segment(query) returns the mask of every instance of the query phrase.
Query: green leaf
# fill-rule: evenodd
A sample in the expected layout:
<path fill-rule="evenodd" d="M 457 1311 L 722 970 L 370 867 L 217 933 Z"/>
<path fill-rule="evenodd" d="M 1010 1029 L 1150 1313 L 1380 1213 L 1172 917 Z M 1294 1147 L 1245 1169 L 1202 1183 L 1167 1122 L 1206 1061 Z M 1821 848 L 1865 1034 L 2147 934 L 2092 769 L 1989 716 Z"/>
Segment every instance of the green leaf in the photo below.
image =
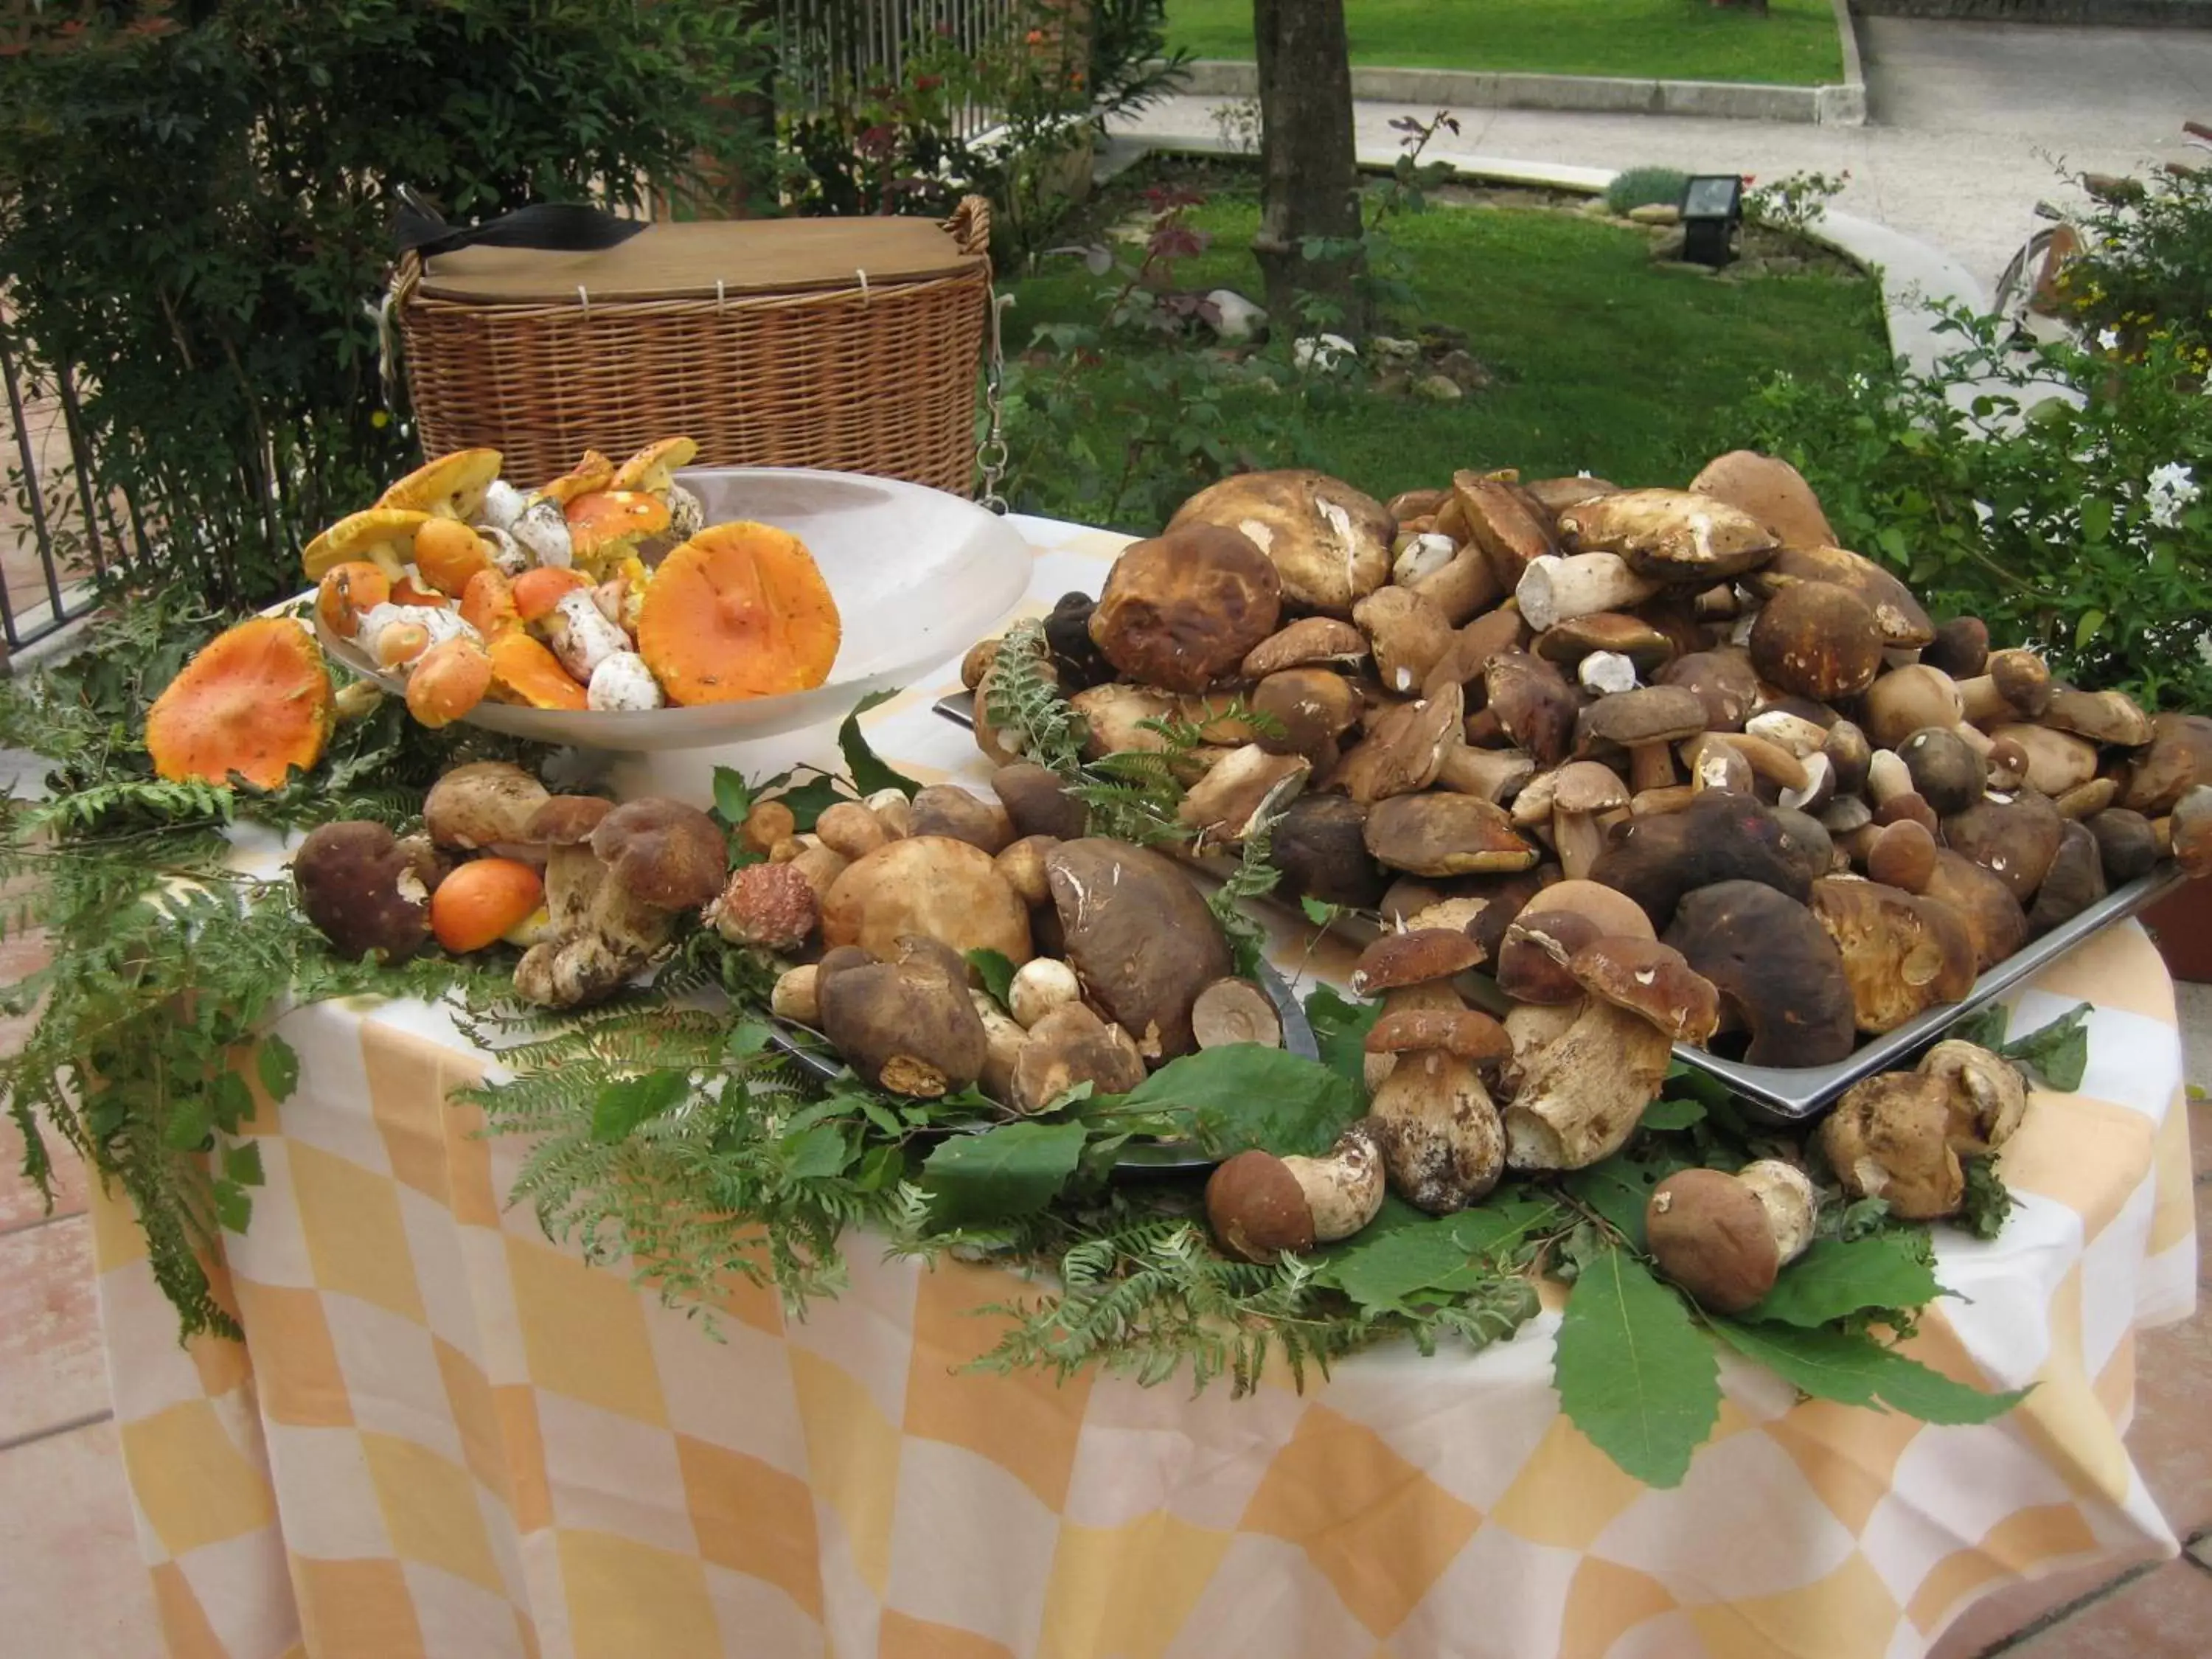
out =
<path fill-rule="evenodd" d="M 1994 1051 L 2002 1051 L 2009 1024 L 2009 1010 L 2002 1003 L 1992 1003 L 1954 1023 L 1943 1034 L 1948 1038 L 1971 1042 Z"/>
<path fill-rule="evenodd" d="M 1744 1318 L 1813 1328 L 1865 1310 L 1918 1309 L 1943 1292 L 1908 1236 L 1887 1231 L 1847 1243 L 1838 1239 L 1817 1239 L 1800 1259 L 1784 1268 L 1773 1289 Z"/>
<path fill-rule="evenodd" d="M 1826 1328 L 1802 1329 L 1775 1325 L 1746 1325 L 1726 1318 L 1711 1322 L 1717 1334 L 1741 1353 L 1771 1370 L 1804 1394 L 1845 1404 L 1891 1408 L 1929 1423 L 1948 1425 L 1978 1424 L 1994 1419 L 2019 1402 L 2026 1391 L 1987 1393 L 1953 1381 L 1867 1336 Z"/>
<path fill-rule="evenodd" d="M 1313 925 L 1326 928 L 1341 912 L 1341 907 L 1322 901 L 1308 894 L 1301 897 L 1299 902 L 1302 912 Z"/>
<path fill-rule="evenodd" d="M 795 1138 L 787 1137 L 783 1146 L 788 1160 L 785 1174 L 791 1179 L 809 1179 L 834 1176 L 841 1172 L 850 1156 L 850 1150 L 842 1130 L 834 1123 L 823 1122 L 806 1128 Z"/>
<path fill-rule="evenodd" d="M 860 726 L 860 716 L 900 694 L 897 689 L 888 689 L 867 695 L 856 705 L 838 728 L 837 741 L 853 784 L 862 797 L 895 787 L 911 799 L 923 786 L 896 770 L 874 753 Z"/>
<path fill-rule="evenodd" d="M 2082 649 L 2100 631 L 2106 619 L 2106 613 L 2100 610 L 2093 609 L 2085 612 L 2079 620 L 2075 630 L 2075 649 Z"/>
<path fill-rule="evenodd" d="M 300 1063 L 296 1053 L 282 1037 L 272 1032 L 264 1038 L 256 1054 L 257 1073 L 263 1089 L 271 1100 L 280 1103 L 290 1097 L 296 1087 L 300 1073 Z"/>
<path fill-rule="evenodd" d="M 246 1188 L 264 1185 L 265 1179 L 259 1141 L 251 1139 L 226 1148 L 223 1160 L 223 1177 Z"/>
<path fill-rule="evenodd" d="M 213 1077 L 208 1097 L 214 1127 L 233 1133 L 253 1117 L 255 1109 L 252 1093 L 241 1075 L 226 1067 Z"/>
<path fill-rule="evenodd" d="M 1962 1206 L 1954 1223 L 1979 1239 L 1990 1240 L 1996 1238 L 2015 1202 L 1993 1159 L 1984 1158 L 1964 1160 L 1965 1186 Z"/>
<path fill-rule="evenodd" d="M 1497 1275 L 1492 1258 L 1516 1244 L 1560 1213 L 1559 1206 L 1534 1200 L 1522 1200 L 1394 1227 L 1370 1240 L 1364 1234 L 1328 1257 L 1316 1277 L 1337 1287 L 1370 1314 L 1411 1313 L 1410 1297 L 1432 1302 L 1476 1289 Z"/>
<path fill-rule="evenodd" d="M 741 824 L 750 813 L 753 804 L 753 789 L 742 774 L 729 767 L 717 765 L 712 771 L 712 790 L 715 811 L 727 826 L 733 829 Z"/>
<path fill-rule="evenodd" d="M 830 775 L 822 774 L 777 797 L 793 814 L 795 834 L 812 831 L 822 813 L 838 803 L 853 798 Z"/>
<path fill-rule="evenodd" d="M 1361 1101 L 1352 1085 L 1335 1070 L 1274 1048 L 1247 1043 L 1218 1047 L 1171 1060 L 1133 1091 L 1109 1103 L 1108 1110 L 1149 1113 L 1166 1119 L 1213 1157 L 1224 1158 L 1257 1146 L 1283 1156 L 1324 1154 L 1361 1110 Z"/>
<path fill-rule="evenodd" d="M 1683 1480 L 1695 1449 L 1708 1437 L 1717 1419 L 1720 1398 L 1717 1361 L 1711 1347 L 1700 1336 L 1680 1296 L 1655 1279 L 1634 1255 L 1614 1246 L 1586 1259 L 1569 1298 L 1555 1343 L 1554 1382 L 1564 1413 L 1587 1437 L 1631 1476 L 1654 1488 L 1671 1488 Z"/>
<path fill-rule="evenodd" d="M 1016 969 L 1011 960 L 1001 952 L 985 947 L 971 950 L 964 953 L 966 960 L 976 971 L 987 993 L 1003 1008 L 1009 1006 L 1010 988 Z"/>
<path fill-rule="evenodd" d="M 1686 1097 L 1663 1097 L 1647 1104 L 1639 1121 L 1639 1126 L 1645 1130 L 1663 1132 L 1683 1130 L 1705 1120 L 1708 1109 L 1702 1103 Z"/>
<path fill-rule="evenodd" d="M 685 1099 L 691 1090 L 689 1073 L 679 1071 L 657 1071 L 611 1082 L 600 1089 L 592 1108 L 592 1139 L 608 1146 L 623 1140 L 636 1127 Z"/>
<path fill-rule="evenodd" d="M 774 1028 L 763 1020 L 745 1019 L 732 1029 L 724 1044 L 725 1053 L 732 1059 L 741 1060 L 761 1052 L 769 1045 L 775 1034 Z"/>
<path fill-rule="evenodd" d="M 1381 1004 L 1349 1001 L 1331 987 L 1322 984 L 1304 999 L 1304 1009 L 1323 1063 L 1347 1080 L 1364 1097 L 1364 1040 L 1381 1014 Z"/>
<path fill-rule="evenodd" d="M 1575 1201 L 1598 1214 L 1639 1252 L 1645 1248 L 1644 1216 L 1651 1192 L 1668 1176 L 1694 1163 L 1664 1146 L 1620 1153 L 1566 1176 L 1563 1184 Z"/>
<path fill-rule="evenodd" d="M 2085 1024 L 2094 1007 L 2085 1001 L 2030 1034 L 2005 1044 L 2001 1053 L 2027 1068 L 2051 1089 L 2069 1093 L 2080 1088 L 2088 1060 L 2088 1036 Z"/>
<path fill-rule="evenodd" d="M 210 1191 L 216 1218 L 221 1226 L 233 1233 L 244 1234 L 249 1227 L 252 1206 L 250 1196 L 240 1185 L 230 1180 L 218 1180 L 211 1184 Z"/>
<path fill-rule="evenodd" d="M 213 1126 L 213 1104 L 211 1096 L 196 1091 L 177 1097 L 163 1133 L 164 1144 L 173 1151 L 188 1152 L 198 1150 L 206 1142 Z"/>
<path fill-rule="evenodd" d="M 976 1135 L 955 1135 L 936 1148 L 924 1163 L 921 1184 L 933 1197 L 932 1218 L 941 1229 L 984 1224 L 1036 1213 L 1058 1194 L 1075 1170 L 1090 1132 L 1083 1122 L 1059 1123 L 1020 1122 L 1004 1125 Z"/>

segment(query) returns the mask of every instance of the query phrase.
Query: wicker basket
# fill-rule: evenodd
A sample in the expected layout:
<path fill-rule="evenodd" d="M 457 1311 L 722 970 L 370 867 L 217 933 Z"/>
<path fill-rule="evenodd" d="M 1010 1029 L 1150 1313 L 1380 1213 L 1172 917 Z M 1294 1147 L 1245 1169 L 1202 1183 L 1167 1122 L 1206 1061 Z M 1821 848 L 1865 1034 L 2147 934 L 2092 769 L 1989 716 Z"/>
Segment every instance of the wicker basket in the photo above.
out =
<path fill-rule="evenodd" d="M 699 443 L 698 465 L 805 466 L 883 475 L 969 495 L 975 475 L 975 398 L 990 283 L 988 204 L 970 197 L 942 227 L 913 220 L 766 221 L 650 227 L 610 255 L 473 248 L 423 264 L 410 252 L 396 267 L 392 292 L 419 435 L 428 454 L 482 444 L 501 450 L 509 477 L 532 483 L 565 472 L 587 447 L 619 458 L 655 439 L 681 433 Z"/>

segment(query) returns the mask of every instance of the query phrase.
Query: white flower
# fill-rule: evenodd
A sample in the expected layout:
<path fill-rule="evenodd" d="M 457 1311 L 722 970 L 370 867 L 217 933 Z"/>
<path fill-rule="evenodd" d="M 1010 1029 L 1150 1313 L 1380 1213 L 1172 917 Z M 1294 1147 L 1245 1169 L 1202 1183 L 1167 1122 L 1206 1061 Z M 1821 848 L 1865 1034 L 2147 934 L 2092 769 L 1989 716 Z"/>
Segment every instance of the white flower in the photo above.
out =
<path fill-rule="evenodd" d="M 2100 349 L 2106 352 L 2117 351 L 2119 344 L 2119 337 L 2115 329 L 2108 326 L 2100 331 L 2096 337 L 2096 343 Z"/>
<path fill-rule="evenodd" d="M 1995 520 L 1996 514 L 1989 504 L 1980 500 L 1975 500 L 1972 503 L 1979 526 L 1985 529 Z"/>
<path fill-rule="evenodd" d="M 1331 372 L 1343 363 L 1357 357 L 1358 349 L 1352 341 L 1338 334 L 1325 333 L 1300 338 L 1294 343 L 1293 362 L 1297 368 Z"/>
<path fill-rule="evenodd" d="M 2187 464 L 2169 463 L 2154 469 L 2148 477 L 2146 495 L 2148 520 L 2157 526 L 2169 529 L 2178 526 L 2182 511 L 2199 498 L 2202 491 Z"/>

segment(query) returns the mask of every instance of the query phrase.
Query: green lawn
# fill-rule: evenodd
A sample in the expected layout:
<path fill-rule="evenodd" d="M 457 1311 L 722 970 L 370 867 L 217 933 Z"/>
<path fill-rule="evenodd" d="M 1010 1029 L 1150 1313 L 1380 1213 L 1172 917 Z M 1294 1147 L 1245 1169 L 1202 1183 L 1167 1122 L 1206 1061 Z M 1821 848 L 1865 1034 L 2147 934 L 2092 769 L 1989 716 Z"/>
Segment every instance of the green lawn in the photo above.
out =
<path fill-rule="evenodd" d="M 1466 331 L 1470 351 L 1497 374 L 1493 387 L 1449 405 L 1363 392 L 1312 415 L 1293 453 L 1255 449 L 1241 421 L 1262 418 L 1273 400 L 1246 390 L 1224 401 L 1219 436 L 1258 465 L 1316 465 L 1381 498 L 1408 488 L 1445 484 L 1458 467 L 1518 465 L 1534 477 L 1589 470 L 1626 484 L 1683 483 L 1710 454 L 1734 446 L 1729 416 L 1755 384 L 1778 368 L 1814 377 L 1882 369 L 1887 351 L 1877 287 L 1872 280 L 1815 274 L 1758 276 L 1738 283 L 1652 268 L 1643 234 L 1565 211 L 1444 206 L 1396 222 L 1393 234 L 1412 257 L 1419 318 Z M 1179 287 L 1260 291 L 1248 246 L 1258 218 L 1253 201 L 1216 195 L 1196 219 L 1216 239 L 1207 252 L 1177 270 Z M 1018 283 L 1007 325 L 1009 346 L 1030 340 L 1038 324 L 1098 321 L 1098 281 L 1071 264 Z M 1115 512 L 1054 496 L 1060 470 L 1016 428 L 1016 456 L 1028 510 L 1118 518 L 1127 530 L 1157 529 L 1137 495 Z M 1130 420 L 1135 394 L 1101 399 L 1109 413 L 1090 422 L 1084 434 L 1101 458 L 1126 451 L 1116 422 Z M 1152 498 L 1170 507 L 1188 490 L 1163 477 Z M 1116 374 L 1113 357 L 1091 374 Z"/>
<path fill-rule="evenodd" d="M 1818 85 L 1842 79 L 1840 46 L 1829 0 L 1771 0 L 1768 16 L 1710 6 L 1705 0 L 1345 0 L 1353 64 Z M 1200 58 L 1249 60 L 1253 57 L 1251 0 L 1168 0 L 1169 40 Z"/>

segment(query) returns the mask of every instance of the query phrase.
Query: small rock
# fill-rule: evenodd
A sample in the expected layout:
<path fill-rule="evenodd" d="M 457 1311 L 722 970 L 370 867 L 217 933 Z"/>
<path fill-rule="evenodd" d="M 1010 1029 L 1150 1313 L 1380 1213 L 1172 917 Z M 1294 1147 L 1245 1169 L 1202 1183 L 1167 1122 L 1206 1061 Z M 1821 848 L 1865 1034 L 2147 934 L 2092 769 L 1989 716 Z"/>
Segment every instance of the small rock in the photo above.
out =
<path fill-rule="evenodd" d="M 1348 339 L 1335 333 L 1298 338 L 1293 344 L 1293 364 L 1298 368 L 1330 372 L 1346 362 L 1358 357 L 1358 348 Z"/>
<path fill-rule="evenodd" d="M 1661 238 L 1655 241 L 1650 249 L 1650 258 L 1656 262 L 1662 263 L 1678 261 L 1681 258 L 1685 245 L 1685 237 L 1679 232 Z"/>
<path fill-rule="evenodd" d="M 1703 276 L 1711 276 L 1716 274 L 1711 268 L 1698 263 L 1676 259 L 1654 260 L 1653 268 L 1656 270 Z"/>
<path fill-rule="evenodd" d="M 1425 351 L 1439 354 L 1455 349 L 1463 349 L 1468 346 L 1468 337 L 1465 330 L 1446 324 L 1423 324 L 1417 332 L 1418 338 Z"/>
<path fill-rule="evenodd" d="M 1368 341 L 1368 350 L 1370 361 L 1381 368 L 1408 368 L 1419 362 L 1423 355 L 1423 348 L 1418 341 L 1376 335 Z"/>
<path fill-rule="evenodd" d="M 1477 392 L 1486 389 L 1492 383 L 1493 376 L 1486 366 L 1467 351 L 1455 349 L 1446 353 L 1434 365 L 1436 373 L 1451 380 L 1465 392 Z"/>
<path fill-rule="evenodd" d="M 1218 318 L 1214 325 L 1217 335 L 1224 340 L 1247 340 L 1267 324 L 1267 313 L 1263 307 L 1229 289 L 1217 289 L 1204 297 L 1214 307 Z"/>
<path fill-rule="evenodd" d="M 1395 369 L 1377 375 L 1372 384 L 1372 390 L 1377 396 L 1394 397 L 1404 394 L 1410 390 L 1412 377 L 1406 370 Z"/>
<path fill-rule="evenodd" d="M 1673 204 L 1648 204 L 1630 209 L 1626 216 L 1634 222 L 1654 226 L 1673 226 L 1680 223 L 1680 208 Z"/>
<path fill-rule="evenodd" d="M 1412 395 L 1427 401 L 1440 403 L 1449 403 L 1461 400 L 1466 395 L 1461 385 L 1447 374 L 1437 373 L 1426 375 L 1413 382 L 1410 389 Z"/>

